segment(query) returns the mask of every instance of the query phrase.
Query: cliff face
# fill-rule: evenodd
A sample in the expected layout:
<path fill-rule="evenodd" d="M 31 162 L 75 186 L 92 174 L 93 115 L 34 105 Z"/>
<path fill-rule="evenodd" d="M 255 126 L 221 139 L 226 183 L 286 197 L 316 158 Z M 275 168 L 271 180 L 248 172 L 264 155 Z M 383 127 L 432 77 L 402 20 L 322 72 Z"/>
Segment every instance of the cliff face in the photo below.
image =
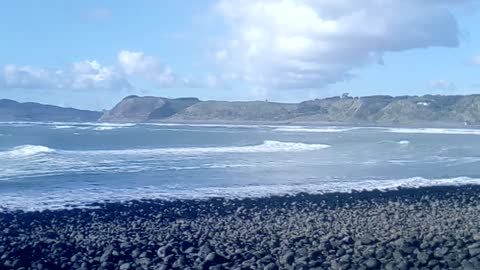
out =
<path fill-rule="evenodd" d="M 465 123 L 480 125 L 480 95 L 460 96 L 428 96 L 403 96 L 399 97 L 383 96 L 372 96 L 355 98 L 349 97 L 342 98 L 338 97 L 305 101 L 297 104 L 287 103 L 276 103 L 259 101 L 245 102 L 203 101 L 193 98 L 170 99 L 155 97 L 127 97 L 102 117 L 100 121 L 123 122 L 176 121 L 233 121 L 292 122 L 328 122 L 358 124 L 420 124 L 424 123 L 451 124 L 461 124 Z"/>
<path fill-rule="evenodd" d="M 170 117 L 170 120 L 192 120 L 199 121 L 203 120 L 224 121 L 277 121 L 288 120 L 296 109 L 298 105 L 294 104 L 273 103 L 257 101 L 249 102 L 236 102 L 214 101 L 207 101 L 201 102 L 187 108 L 183 111 Z"/>
<path fill-rule="evenodd" d="M 148 96 L 146 97 L 130 96 L 125 98 L 112 109 L 104 114 L 100 119 L 100 121 L 107 122 L 143 122 L 166 118 L 178 113 L 184 109 L 200 101 L 195 98 L 190 98 L 170 99 L 159 97 L 154 97 Z"/>
<path fill-rule="evenodd" d="M 21 103 L 12 100 L 4 99 L 0 99 L 0 121 L 29 121 L 33 122 L 40 121 L 63 122 L 95 122 L 102 116 L 101 112 L 74 109 L 72 108 L 66 108 L 55 106 L 29 102 Z"/>

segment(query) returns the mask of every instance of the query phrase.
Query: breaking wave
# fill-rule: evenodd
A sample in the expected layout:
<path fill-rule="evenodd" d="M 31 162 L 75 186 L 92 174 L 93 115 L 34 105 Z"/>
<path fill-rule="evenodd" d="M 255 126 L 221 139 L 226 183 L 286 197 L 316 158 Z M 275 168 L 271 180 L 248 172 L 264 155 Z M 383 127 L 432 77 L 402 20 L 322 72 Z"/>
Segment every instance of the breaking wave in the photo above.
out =
<path fill-rule="evenodd" d="M 287 132 L 312 132 L 325 133 L 344 132 L 356 129 L 357 128 L 350 128 L 330 127 L 317 128 L 311 127 L 304 127 L 294 126 L 290 127 L 286 126 L 287 127 L 281 127 L 274 129 L 274 131 Z"/>
<path fill-rule="evenodd" d="M 87 188 L 71 190 L 65 190 L 31 194 L 25 193 L 3 194 L 0 198 L 0 210 L 21 210 L 30 211 L 80 208 L 91 207 L 92 203 L 111 202 L 123 202 L 132 200 L 153 199 L 164 199 L 168 200 L 179 199 L 197 199 L 220 198 L 238 199 L 247 198 L 257 198 L 273 196 L 292 195 L 301 193 L 318 194 L 324 194 L 337 192 L 348 193 L 355 191 L 364 191 L 379 190 L 383 191 L 394 190 L 401 188 L 414 188 L 438 186 L 451 186 L 474 185 L 480 184 L 480 179 L 464 177 L 437 179 L 429 179 L 421 177 L 415 177 L 404 179 L 397 179 L 327 182 L 315 184 L 306 184 L 288 185 L 284 184 L 266 185 L 257 185 L 222 187 L 203 187 L 195 188 L 176 185 L 159 187 L 149 186 L 130 188 Z"/>
<path fill-rule="evenodd" d="M 17 158 L 28 157 L 41 154 L 55 152 L 55 150 L 45 146 L 37 145 L 24 145 L 13 148 L 13 149 L 8 151 L 0 152 L 0 157 L 2 156 L 12 158 Z"/>
<path fill-rule="evenodd" d="M 390 128 L 385 130 L 385 132 L 393 133 L 412 134 L 436 134 L 457 135 L 480 135 L 480 129 L 454 129 L 434 128 Z"/>
<path fill-rule="evenodd" d="M 81 150 L 77 151 L 73 150 L 60 150 L 52 149 L 48 147 L 39 145 L 25 145 L 19 146 L 7 151 L 0 152 L 0 156 L 15 158 L 32 156 L 40 154 L 55 152 L 59 154 L 67 154 L 72 155 L 76 154 L 83 155 L 160 155 L 164 154 L 179 155 L 196 155 L 214 153 L 263 153 L 286 152 L 299 152 L 320 150 L 330 147 L 329 145 L 321 144 L 310 144 L 290 142 L 268 141 L 268 140 L 261 144 L 249 146 L 235 146 L 213 147 L 195 147 L 173 148 L 136 149 L 114 150 Z"/>
<path fill-rule="evenodd" d="M 85 154 L 101 154 L 124 155 L 134 155 L 177 154 L 181 155 L 184 154 L 198 154 L 221 153 L 262 153 L 285 152 L 299 152 L 321 150 L 330 147 L 330 145 L 320 144 L 310 144 L 291 142 L 283 142 L 266 140 L 262 144 L 247 146 L 235 146 L 213 147 L 196 147 L 174 148 L 137 149 L 113 150 L 104 150 L 78 151 Z"/>

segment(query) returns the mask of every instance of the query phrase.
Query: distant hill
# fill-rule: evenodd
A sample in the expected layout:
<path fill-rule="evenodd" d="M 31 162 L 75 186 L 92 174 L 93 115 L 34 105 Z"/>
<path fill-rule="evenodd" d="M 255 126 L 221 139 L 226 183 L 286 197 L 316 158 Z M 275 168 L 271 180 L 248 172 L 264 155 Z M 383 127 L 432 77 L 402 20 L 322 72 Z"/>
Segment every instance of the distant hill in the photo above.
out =
<path fill-rule="evenodd" d="M 108 111 L 101 117 L 100 121 L 109 122 L 143 122 L 159 120 L 171 117 L 176 114 L 193 105 L 200 102 L 197 98 L 185 98 L 171 99 L 159 97 L 145 96 L 147 97 L 132 96 L 128 96 L 115 106 L 112 110 Z"/>
<path fill-rule="evenodd" d="M 196 98 L 189 98 L 171 99 L 159 97 L 146 97 L 130 96 L 125 98 L 111 110 L 105 113 L 100 120 L 111 122 L 176 122 L 251 122 L 318 123 L 371 124 L 396 125 L 394 124 L 459 125 L 467 124 L 480 125 L 480 95 L 456 96 L 427 95 L 425 96 L 401 96 L 397 97 L 385 96 L 350 97 L 346 96 L 311 100 L 298 103 L 278 103 L 263 101 L 237 102 L 215 101 L 201 101 Z"/>
<path fill-rule="evenodd" d="M 71 108 L 67 108 L 30 102 L 22 103 L 7 99 L 0 99 L 0 121 L 29 121 L 34 122 L 38 121 L 65 122 L 95 122 L 102 116 L 102 112 L 75 109 Z"/>
<path fill-rule="evenodd" d="M 178 98 L 174 99 L 149 96 L 144 97 L 134 96 L 127 96 L 113 108 L 105 113 L 46 105 L 31 102 L 21 103 L 6 99 L 0 99 L 0 121 L 47 121 L 70 122 L 92 122 L 96 121 L 109 122 L 206 122 L 240 123 L 256 122 L 294 124 L 303 123 L 369 125 L 422 125 L 426 126 L 459 125 L 480 125 L 480 95 L 454 96 L 432 95 L 424 96 L 401 96 L 397 97 L 387 96 L 350 97 L 346 96 L 311 100 L 298 103 L 279 103 L 263 101 L 230 102 L 224 101 L 202 101 L 196 98 Z"/>

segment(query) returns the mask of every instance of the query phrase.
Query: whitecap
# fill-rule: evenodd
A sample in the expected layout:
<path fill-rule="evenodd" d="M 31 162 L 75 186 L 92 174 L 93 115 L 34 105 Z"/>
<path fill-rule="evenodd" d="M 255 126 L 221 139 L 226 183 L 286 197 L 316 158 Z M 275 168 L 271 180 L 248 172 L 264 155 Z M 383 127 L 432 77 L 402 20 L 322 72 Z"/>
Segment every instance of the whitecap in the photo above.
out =
<path fill-rule="evenodd" d="M 357 128 L 350 128 L 330 127 L 311 127 L 291 126 L 285 126 L 283 127 L 279 127 L 274 129 L 274 131 L 287 132 L 309 132 L 328 133 L 343 132 L 350 131 L 355 129 Z"/>
<path fill-rule="evenodd" d="M 74 128 L 74 126 L 64 125 L 56 125 L 52 128 L 57 129 L 69 129 Z"/>
<path fill-rule="evenodd" d="M 383 131 L 386 132 L 392 133 L 411 134 L 435 134 L 456 135 L 480 135 L 480 129 L 455 129 L 435 128 L 390 128 Z"/>
<path fill-rule="evenodd" d="M 246 146 L 233 146 L 211 147 L 195 147 L 173 148 L 138 149 L 112 150 L 98 150 L 74 151 L 79 154 L 123 155 L 159 155 L 163 154 L 192 155 L 218 153 L 263 153 L 286 152 L 295 152 L 314 151 L 329 148 L 331 145 L 321 144 L 310 144 L 295 142 L 285 142 L 266 140 L 262 144 Z"/>
<path fill-rule="evenodd" d="M 174 126 L 195 127 L 217 128 L 260 128 L 265 126 L 263 125 L 258 125 L 238 124 L 204 124 L 184 123 L 142 123 L 142 125 L 151 126 L 170 127 Z"/>
<path fill-rule="evenodd" d="M 153 186 L 147 186 L 132 188 L 86 188 L 67 190 L 54 190 L 47 192 L 2 193 L 0 200 L 3 209 L 33 211 L 92 207 L 92 203 L 113 202 L 123 202 L 132 200 L 151 199 L 163 199 L 167 200 L 182 199 L 198 199 L 221 198 L 235 199 L 252 198 L 259 198 L 272 196 L 293 195 L 301 193 L 318 194 L 326 194 L 336 192 L 349 193 L 355 191 L 365 191 L 378 190 L 382 191 L 395 190 L 402 188 L 414 188 L 440 186 L 480 185 L 480 178 L 459 177 L 453 178 L 431 179 L 419 177 L 403 179 L 363 180 L 351 181 L 330 181 L 321 183 L 297 184 L 252 185 L 223 187 L 215 186 L 194 188 L 180 185 L 166 185 L 161 187 Z"/>
<path fill-rule="evenodd" d="M 55 150 L 45 146 L 37 145 L 21 145 L 23 146 L 18 146 L 8 151 L 0 152 L 0 157 L 17 158 L 29 157 L 32 156 L 47 153 L 55 152 Z"/>
<path fill-rule="evenodd" d="M 94 130 L 97 131 L 104 131 L 113 130 L 118 128 L 120 127 L 104 126 L 98 126 L 100 127 L 95 127 Z"/>

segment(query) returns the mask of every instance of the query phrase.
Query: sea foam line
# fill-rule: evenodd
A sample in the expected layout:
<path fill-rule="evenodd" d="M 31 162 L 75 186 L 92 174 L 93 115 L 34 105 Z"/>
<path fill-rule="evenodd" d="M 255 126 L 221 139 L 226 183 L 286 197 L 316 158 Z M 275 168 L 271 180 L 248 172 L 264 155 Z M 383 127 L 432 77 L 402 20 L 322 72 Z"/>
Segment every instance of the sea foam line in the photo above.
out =
<path fill-rule="evenodd" d="M 310 144 L 295 142 L 285 142 L 266 140 L 262 144 L 246 146 L 230 146 L 208 147 L 192 147 L 170 148 L 138 149 L 110 150 L 81 150 L 77 151 L 67 150 L 58 150 L 39 145 L 25 145 L 19 146 L 7 151 L 0 152 L 0 157 L 26 157 L 49 153 L 91 155 L 150 155 L 173 154 L 183 155 L 188 154 L 230 153 L 262 153 L 285 152 L 299 152 L 320 150 L 331 147 L 330 145 L 322 144 Z"/>
<path fill-rule="evenodd" d="M 233 199 L 258 198 L 274 196 L 295 195 L 300 193 L 317 194 L 325 194 L 337 192 L 348 193 L 355 191 L 365 191 L 378 190 L 382 191 L 395 190 L 402 188 L 415 188 L 441 186 L 480 185 L 480 178 L 463 177 L 436 179 L 429 179 L 421 177 L 414 177 L 405 179 L 366 180 L 360 181 L 341 181 L 310 184 L 284 185 L 286 184 L 236 186 L 228 187 L 200 187 L 194 188 L 178 185 L 158 187 L 150 186 L 131 188 L 91 188 L 59 190 L 48 192 L 26 192 L 2 193 L 0 197 L 0 210 L 15 210 L 34 211 L 52 209 L 89 208 L 93 203 L 112 202 L 121 202 L 146 199 L 163 199 L 167 200 L 184 199 L 198 199 L 221 198 Z"/>
<path fill-rule="evenodd" d="M 480 130 L 478 129 L 454 129 L 434 128 L 390 128 L 383 131 L 386 132 L 392 133 L 411 134 L 435 134 L 456 135 L 480 135 Z"/>
<path fill-rule="evenodd" d="M 279 127 L 274 129 L 274 131 L 287 132 L 310 132 L 325 133 L 329 133 L 344 132 L 354 130 L 359 128 L 352 128 L 354 127 L 349 128 L 331 127 L 311 127 L 291 126 L 285 126 L 283 127 Z"/>
<path fill-rule="evenodd" d="M 283 142 L 266 140 L 262 144 L 246 146 L 231 146 L 209 147 L 196 147 L 174 148 L 139 149 L 109 150 L 77 151 L 84 154 L 99 154 L 122 155 L 144 155 L 167 154 L 176 154 L 180 155 L 185 154 L 198 154 L 221 153 L 263 153 L 286 152 L 299 152 L 320 150 L 331 147 L 330 145 L 322 144 L 310 144 L 294 142 Z"/>

